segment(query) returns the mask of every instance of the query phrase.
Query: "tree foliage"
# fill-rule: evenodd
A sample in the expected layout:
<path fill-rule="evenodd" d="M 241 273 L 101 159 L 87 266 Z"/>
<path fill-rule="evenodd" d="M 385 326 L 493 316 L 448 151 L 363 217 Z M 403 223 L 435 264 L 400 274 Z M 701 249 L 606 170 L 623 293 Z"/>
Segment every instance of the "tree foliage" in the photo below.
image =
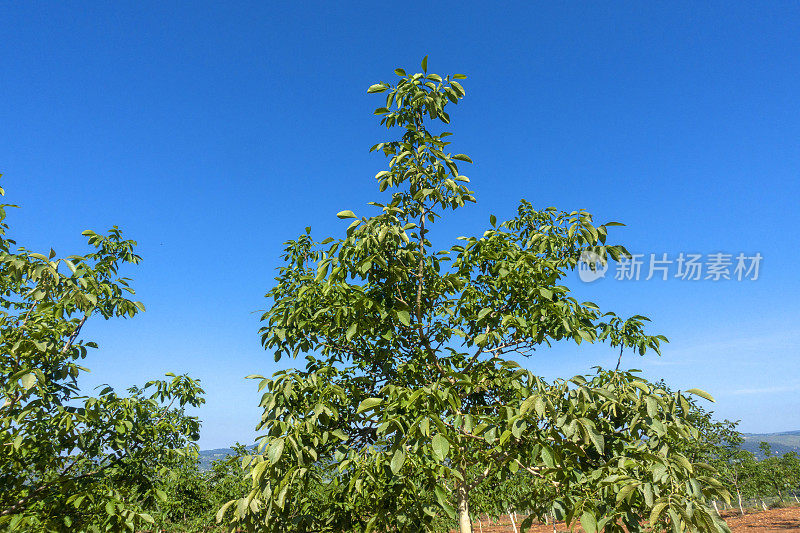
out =
<path fill-rule="evenodd" d="M 447 106 L 464 98 L 463 75 L 445 76 L 428 73 L 426 59 L 419 74 L 396 69 L 397 82 L 372 84 L 368 93 L 386 93 L 385 104 L 374 111 L 384 126 L 399 130 L 399 137 L 371 147 L 388 158 L 388 168 L 374 176 L 384 199 L 371 203 L 371 215 L 342 211 L 336 216 L 351 221 L 343 237 L 314 241 L 309 230 L 286 245 L 261 332 L 264 347 L 279 358 L 305 356 L 305 369 L 279 372 L 270 378 L 255 376 L 263 393 L 260 449 L 246 461 L 252 488 L 246 497 L 226 503 L 218 515 L 233 526 L 262 531 L 415 531 L 430 529 L 442 516 L 458 520 L 461 531 L 470 531 L 470 496 L 524 471 L 535 483 L 525 484 L 520 494 L 537 513 L 553 506 L 571 523 L 580 522 L 586 531 L 640 530 L 640 523 L 673 530 L 726 531 L 726 527 L 705 504 L 707 498 L 728 496 L 707 465 L 692 462 L 671 444 L 699 435 L 684 414 L 688 398 L 647 382 L 634 373 L 599 370 L 594 374 L 550 383 L 521 368 L 517 360 L 557 341 L 606 342 L 615 347 L 657 351 L 665 338 L 644 333 L 645 317 L 624 319 L 574 298 L 563 280 L 586 250 L 614 260 L 627 253 L 622 246 L 607 243 L 608 229 L 617 223 L 595 225 L 589 212 L 537 208 L 523 199 L 514 217 L 500 224 L 494 216 L 481 236 L 463 237 L 448 249 L 435 251 L 429 234 L 438 219 L 476 199 L 459 167 L 471 159 L 449 150 L 449 132 L 434 132 L 434 123 L 450 123 Z M 310 487 L 322 487 L 328 497 L 319 500 Z"/>
<path fill-rule="evenodd" d="M 154 520 L 143 509 L 164 494 L 157 488 L 171 461 L 198 438 L 199 420 L 185 413 L 183 407 L 203 404 L 200 384 L 186 376 L 168 375 L 168 379 L 152 381 L 122 397 L 106 385 L 93 397 L 84 396 L 78 385 L 80 374 L 88 370 L 80 364 L 96 343 L 81 339 L 81 330 L 90 318 L 132 317 L 145 307 L 131 298 L 130 279 L 118 275 L 121 266 L 140 262 L 134 251 L 135 242 L 124 239 L 116 226 L 105 235 L 84 231 L 92 250 L 87 254 L 57 258 L 53 249 L 46 254 L 32 252 L 16 244 L 7 234 L 6 209 L 12 206 L 5 204 L 0 207 L 0 487 L 0 527 L 18 531 L 129 530 Z"/>

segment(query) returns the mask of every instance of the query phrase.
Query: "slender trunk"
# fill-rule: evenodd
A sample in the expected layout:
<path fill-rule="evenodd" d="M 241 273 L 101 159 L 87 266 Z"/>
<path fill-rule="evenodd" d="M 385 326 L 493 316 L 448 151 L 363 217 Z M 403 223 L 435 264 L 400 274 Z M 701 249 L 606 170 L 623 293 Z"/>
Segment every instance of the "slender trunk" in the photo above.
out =
<path fill-rule="evenodd" d="M 482 527 L 482 523 L 480 518 L 478 518 L 479 525 L 479 529 L 480 533 L 483 533 Z"/>
<path fill-rule="evenodd" d="M 553 533 L 557 533 L 556 518 L 554 512 L 551 514 L 552 518 L 552 523 Z"/>
<path fill-rule="evenodd" d="M 721 515 L 716 500 L 712 500 L 712 503 L 715 510 L 718 516 L 721 517 Z"/>
<path fill-rule="evenodd" d="M 800 500 L 798 498 L 797 493 L 794 493 L 793 496 L 796 502 L 799 503 L 800 503 Z"/>
<path fill-rule="evenodd" d="M 458 482 L 456 490 L 457 508 L 459 527 L 459 533 L 473 533 L 471 521 L 469 512 L 468 493 L 466 488 L 462 482 Z"/>
<path fill-rule="evenodd" d="M 736 489 L 738 499 L 738 503 L 741 516 L 744 516 L 744 512 L 742 504 L 742 498 L 740 490 L 739 490 L 737 486 L 737 491 Z"/>
<path fill-rule="evenodd" d="M 765 511 L 769 510 L 768 509 L 766 504 L 762 498 L 761 502 L 762 508 Z"/>
<path fill-rule="evenodd" d="M 507 512 L 512 524 L 512 526 L 514 533 L 518 533 L 518 532 L 514 518 L 510 509 L 508 509 Z"/>

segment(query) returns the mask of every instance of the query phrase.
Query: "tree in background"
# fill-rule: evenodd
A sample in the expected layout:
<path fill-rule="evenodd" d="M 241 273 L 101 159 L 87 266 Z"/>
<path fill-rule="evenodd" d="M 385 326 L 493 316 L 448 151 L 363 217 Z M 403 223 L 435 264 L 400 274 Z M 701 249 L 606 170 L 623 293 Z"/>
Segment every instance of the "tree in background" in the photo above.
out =
<path fill-rule="evenodd" d="M 579 521 L 586 531 L 623 531 L 623 524 L 636 529 L 643 518 L 655 527 L 723 532 L 727 528 L 705 504 L 706 499 L 727 497 L 710 469 L 673 450 L 670 443 L 698 436 L 684 415 L 687 398 L 647 382 L 633 373 L 598 370 L 596 374 L 547 383 L 512 360 L 559 341 L 607 341 L 614 347 L 657 350 L 663 337 L 644 334 L 642 318 L 623 320 L 589 302 L 578 302 L 561 282 L 585 251 L 616 259 L 627 253 L 622 246 L 606 245 L 608 224 L 595 226 L 588 212 L 537 208 L 523 199 L 514 218 L 500 224 L 492 215 L 487 232 L 436 252 L 430 236 L 432 225 L 448 212 L 476 200 L 458 166 L 471 158 L 448 151 L 450 133 L 432 131 L 432 122 L 450 123 L 446 106 L 463 98 L 462 75 L 443 77 L 429 72 L 424 59 L 421 74 L 397 69 L 398 82 L 371 85 L 368 93 L 387 93 L 385 105 L 375 111 L 384 126 L 400 129 L 400 138 L 373 146 L 389 159 L 389 168 L 376 174 L 379 192 L 390 191 L 383 200 L 370 203 L 376 214 L 359 217 L 351 211 L 339 212 L 339 219 L 353 219 L 343 238 L 314 241 L 309 231 L 286 244 L 276 286 L 267 294 L 272 303 L 263 317 L 262 342 L 276 357 L 305 355 L 305 370 L 285 370 L 260 380 L 264 413 L 258 429 L 265 435 L 248 465 L 252 489 L 246 497 L 226 503 L 218 516 L 232 525 L 262 531 L 418 531 L 432 528 L 436 517 L 450 516 L 463 533 L 471 531 L 471 495 L 522 470 L 540 481 L 515 498 L 535 502 L 528 507 L 545 510 L 550 494 L 538 494 L 539 485 L 555 493 L 554 503 L 567 522 Z M 310 487 L 324 487 L 327 499 L 314 498 Z"/>
<path fill-rule="evenodd" d="M 750 481 L 757 467 L 757 463 L 753 454 L 747 450 L 739 449 L 725 450 L 718 460 L 713 463 L 720 474 L 720 479 L 729 487 L 729 491 L 735 492 L 737 497 L 737 504 L 741 515 L 745 514 L 742 501 L 743 495 L 749 493 L 749 489 Z"/>
<path fill-rule="evenodd" d="M 174 532 L 178 533 L 220 531 L 219 527 L 214 528 L 214 515 L 221 505 L 233 498 L 239 498 L 247 494 L 250 485 L 243 479 L 242 458 L 251 452 L 243 445 L 238 443 L 233 446 L 230 454 L 212 462 L 208 470 L 201 469 L 198 455 L 193 451 L 184 455 L 171 465 L 166 476 L 160 480 L 160 489 L 162 496 L 152 511 L 156 529 L 162 532 Z"/>
<path fill-rule="evenodd" d="M 138 263 L 140 259 L 134 252 L 135 241 L 124 240 L 116 226 L 106 235 L 84 231 L 93 250 L 88 254 L 57 259 L 54 251 L 41 255 L 17 246 L 7 235 L 5 205 L 0 206 L 0 482 L 0 528 L 23 531 L 131 530 L 154 519 L 144 511 L 165 494 L 158 488 L 170 465 L 198 438 L 199 420 L 184 413 L 184 407 L 201 405 L 203 392 L 197 382 L 185 376 L 168 375 L 168 380 L 148 382 L 143 388 L 130 388 L 128 396 L 119 396 L 107 385 L 94 397 L 82 396 L 77 379 L 87 369 L 79 363 L 96 344 L 81 339 L 81 329 L 90 318 L 132 317 L 144 307 L 128 297 L 133 294 L 128 279 L 117 274 L 121 265 Z"/>
<path fill-rule="evenodd" d="M 249 492 L 249 483 L 243 478 L 244 472 L 241 465 L 244 458 L 252 452 L 244 445 L 237 442 L 232 449 L 233 453 L 224 458 L 212 462 L 210 471 L 206 474 L 206 481 L 212 492 L 212 502 L 215 514 L 219 507 L 228 501 L 242 497 Z M 209 522 L 213 522 L 213 518 Z"/>
<path fill-rule="evenodd" d="M 760 442 L 759 447 L 763 457 L 758 466 L 758 473 L 759 485 L 762 491 L 761 496 L 776 496 L 779 502 L 783 501 L 786 491 L 792 492 L 798 489 L 798 470 L 800 466 L 796 452 L 789 452 L 781 456 L 774 454 L 770 444 L 766 442 Z"/>
<path fill-rule="evenodd" d="M 798 493 L 800 493 L 800 455 L 796 452 L 789 452 L 783 455 L 782 462 L 783 466 L 786 473 L 788 489 L 792 492 L 795 502 L 800 503 L 800 498 L 798 498 Z"/>

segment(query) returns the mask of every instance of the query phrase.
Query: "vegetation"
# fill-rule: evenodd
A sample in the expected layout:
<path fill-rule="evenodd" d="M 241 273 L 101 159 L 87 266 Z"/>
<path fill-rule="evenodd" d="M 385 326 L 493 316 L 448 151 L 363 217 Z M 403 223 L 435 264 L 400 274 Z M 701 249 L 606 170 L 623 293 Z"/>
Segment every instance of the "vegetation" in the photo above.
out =
<path fill-rule="evenodd" d="M 198 438 L 199 420 L 184 413 L 183 407 L 201 405 L 203 391 L 197 382 L 186 376 L 169 375 L 168 380 L 152 381 L 122 397 L 110 387 L 103 387 L 95 398 L 82 395 L 78 385 L 80 374 L 88 370 L 79 363 L 96 344 L 79 338 L 83 325 L 91 318 L 131 317 L 144 308 L 141 303 L 128 299 L 133 293 L 128 280 L 117 273 L 122 265 L 139 263 L 132 240 L 124 240 L 116 227 L 106 235 L 85 231 L 92 252 L 58 259 L 52 250 L 47 254 L 33 253 L 18 245 L 7 234 L 4 204 L 0 212 L 0 427 L 0 527 L 23 531 L 104 530 L 130 530 L 155 520 L 144 510 L 163 497 L 160 486 L 172 467 Z"/>
<path fill-rule="evenodd" d="M 495 509 L 523 502 L 533 514 L 523 525 L 552 511 L 590 532 L 638 530 L 642 520 L 657 529 L 721 531 L 728 529 L 705 502 L 729 497 L 710 466 L 690 461 L 675 444 L 697 438 L 687 395 L 649 383 L 631 372 L 597 370 L 596 374 L 548 383 L 514 361 L 556 341 L 605 342 L 618 349 L 657 350 L 664 337 L 645 334 L 643 316 L 624 320 L 590 302 L 578 302 L 562 282 L 584 251 L 615 259 L 627 253 L 623 246 L 607 244 L 608 229 L 616 223 L 595 225 L 586 211 L 539 210 L 523 199 L 513 219 L 500 223 L 493 216 L 484 235 L 462 238 L 448 249 L 435 251 L 430 235 L 433 225 L 448 212 L 476 200 L 458 166 L 471 158 L 448 151 L 450 133 L 433 131 L 435 122 L 450 123 L 446 107 L 464 97 L 461 75 L 443 77 L 429 72 L 424 59 L 421 74 L 397 69 L 398 82 L 371 85 L 369 93 L 386 93 L 385 105 L 375 111 L 384 126 L 401 130 L 398 138 L 372 147 L 389 159 L 388 168 L 375 175 L 380 192 L 389 191 L 387 198 L 371 203 L 376 214 L 359 217 L 350 210 L 338 213 L 339 219 L 352 219 L 344 237 L 314 241 L 309 230 L 286 246 L 276 286 L 267 294 L 272 304 L 263 317 L 262 342 L 276 357 L 305 355 L 305 368 L 257 378 L 264 392 L 260 450 L 246 461 L 253 488 L 246 497 L 226 503 L 218 515 L 235 527 L 265 531 L 418 531 L 433 528 L 443 516 L 456 520 L 461 533 L 471 532 L 470 515 L 479 504 Z"/>
<path fill-rule="evenodd" d="M 436 251 L 431 233 L 438 220 L 476 199 L 459 167 L 471 158 L 448 151 L 450 133 L 434 131 L 434 124 L 451 122 L 446 107 L 464 98 L 463 75 L 445 76 L 429 73 L 424 59 L 421 74 L 396 69 L 397 82 L 371 85 L 368 93 L 386 93 L 385 105 L 375 111 L 384 126 L 400 130 L 397 138 L 372 147 L 389 158 L 388 168 L 375 175 L 383 198 L 371 204 L 374 213 L 360 217 L 348 209 L 337 216 L 351 221 L 342 238 L 313 239 L 310 230 L 287 244 L 261 329 L 262 344 L 278 358 L 304 356 L 305 367 L 254 378 L 263 392 L 259 447 L 235 446 L 234 453 L 201 470 L 198 458 L 199 419 L 185 411 L 204 403 L 201 384 L 188 376 L 171 374 L 120 395 L 105 385 L 92 397 L 79 388 L 83 360 L 96 345 L 81 336 L 88 319 L 132 317 L 144 309 L 120 270 L 141 260 L 116 226 L 105 235 L 86 230 L 90 252 L 66 257 L 30 252 L 8 237 L 4 204 L 0 212 L 0 531 L 206 531 L 222 529 L 271 532 L 470 531 L 477 516 L 519 513 L 522 531 L 535 520 L 559 519 L 588 531 L 729 531 L 714 508 L 734 494 L 743 513 L 743 500 L 796 498 L 800 483 L 800 460 L 795 452 L 778 455 L 764 442 L 761 460 L 745 449 L 736 422 L 715 420 L 697 398 L 712 399 L 701 390 L 674 391 L 665 383 L 650 383 L 634 371 L 597 368 L 590 374 L 550 382 L 521 367 L 519 361 L 556 342 L 605 342 L 616 351 L 658 352 L 665 337 L 646 333 L 647 317 L 624 318 L 574 298 L 563 281 L 585 251 L 614 260 L 628 253 L 622 245 L 607 243 L 610 223 L 595 225 L 589 212 L 538 209 L 523 199 L 512 219 L 499 223 L 493 215 L 485 232 Z"/>

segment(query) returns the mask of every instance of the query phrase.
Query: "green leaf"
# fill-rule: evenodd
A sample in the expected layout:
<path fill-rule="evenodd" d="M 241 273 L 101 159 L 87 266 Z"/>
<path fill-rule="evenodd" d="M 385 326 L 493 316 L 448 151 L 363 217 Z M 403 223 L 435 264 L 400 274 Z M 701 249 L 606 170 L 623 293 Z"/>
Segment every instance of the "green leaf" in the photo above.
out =
<path fill-rule="evenodd" d="M 276 464 L 280 459 L 282 455 L 284 450 L 285 442 L 283 438 L 273 440 L 268 449 L 267 454 L 269 460 L 272 465 Z"/>
<path fill-rule="evenodd" d="M 364 533 L 372 533 L 376 527 L 377 521 L 380 516 L 379 514 L 375 514 L 367 523 L 364 530 Z"/>
<path fill-rule="evenodd" d="M 597 521 L 594 515 L 589 509 L 583 512 L 580 519 L 581 525 L 586 533 L 597 533 Z"/>
<path fill-rule="evenodd" d="M 673 456 L 674 461 L 678 463 L 682 468 L 691 473 L 695 472 L 694 471 L 693 467 L 686 457 L 676 452 Z"/>
<path fill-rule="evenodd" d="M 467 155 L 463 154 L 456 154 L 451 156 L 451 158 L 457 160 L 466 162 L 470 163 L 474 162 Z"/>
<path fill-rule="evenodd" d="M 423 59 L 421 63 L 421 66 L 424 73 L 427 73 L 427 68 L 428 58 L 427 54 Z"/>
<path fill-rule="evenodd" d="M 371 409 L 377 406 L 382 403 L 383 399 L 374 397 L 372 398 L 368 398 L 362 401 L 359 405 L 356 412 L 357 414 L 369 409 Z"/>
<path fill-rule="evenodd" d="M 665 502 L 660 502 L 655 504 L 652 509 L 650 514 L 649 521 L 651 527 L 654 527 L 658 520 L 663 510 L 668 506 L 668 502 L 664 501 Z"/>
<path fill-rule="evenodd" d="M 520 412 L 521 414 L 525 414 L 531 410 L 534 404 L 536 397 L 534 396 L 529 396 L 529 397 L 525 399 L 522 403 L 520 407 Z"/>
<path fill-rule="evenodd" d="M 396 312 L 397 317 L 400 322 L 405 325 L 408 326 L 410 325 L 410 316 L 408 311 L 404 310 L 400 310 Z"/>
<path fill-rule="evenodd" d="M 385 85 L 381 84 L 373 84 L 368 88 L 367 92 L 370 93 L 377 93 L 384 92 L 387 88 Z"/>
<path fill-rule="evenodd" d="M 347 434 L 342 430 L 338 429 L 333 431 L 330 433 L 343 441 L 349 440 L 349 438 Z"/>
<path fill-rule="evenodd" d="M 355 321 L 348 329 L 346 333 L 346 338 L 349 342 L 354 337 L 357 331 L 357 327 L 358 325 Z"/>
<path fill-rule="evenodd" d="M 451 519 L 455 518 L 456 515 L 454 507 L 448 502 L 447 496 L 444 490 L 440 485 L 436 485 L 434 488 L 435 495 L 438 503 Z"/>
<path fill-rule="evenodd" d="M 401 68 L 398 68 L 394 70 L 395 74 L 402 77 L 406 76 L 406 74 L 405 70 Z"/>
<path fill-rule="evenodd" d="M 287 496 L 290 486 L 288 483 L 283 486 L 278 495 L 276 499 L 276 504 L 280 509 L 284 509 L 285 505 L 286 496 Z"/>
<path fill-rule="evenodd" d="M 405 452 L 401 449 L 397 449 L 394 454 L 391 461 L 390 466 L 392 473 L 396 475 L 401 469 L 405 462 L 406 458 Z"/>
<path fill-rule="evenodd" d="M 616 500 L 618 503 L 623 501 L 637 489 L 640 483 L 632 483 L 622 487 L 617 493 Z"/>
<path fill-rule="evenodd" d="M 217 512 L 215 516 L 216 522 L 221 522 L 228 508 L 235 503 L 235 499 L 230 501 L 226 502 Z"/>
<path fill-rule="evenodd" d="M 27 390 L 32 388 L 36 383 L 37 379 L 34 373 L 25 373 L 20 379 L 23 387 Z"/>
<path fill-rule="evenodd" d="M 336 216 L 340 219 L 345 219 L 356 218 L 356 215 L 350 210 L 343 210 L 345 211 L 340 211 Z"/>
<path fill-rule="evenodd" d="M 512 426 L 511 431 L 515 438 L 520 439 L 523 431 L 525 428 L 525 423 L 521 420 L 516 420 Z"/>
<path fill-rule="evenodd" d="M 438 434 L 433 437 L 432 442 L 432 447 L 436 458 L 440 461 L 444 461 L 447 456 L 449 452 L 450 445 L 447 439 L 441 434 Z"/>
<path fill-rule="evenodd" d="M 696 388 L 692 388 L 684 392 L 691 394 L 702 397 L 703 398 L 709 401 L 714 402 L 715 402 L 714 398 L 708 393 L 702 390 Z"/>

